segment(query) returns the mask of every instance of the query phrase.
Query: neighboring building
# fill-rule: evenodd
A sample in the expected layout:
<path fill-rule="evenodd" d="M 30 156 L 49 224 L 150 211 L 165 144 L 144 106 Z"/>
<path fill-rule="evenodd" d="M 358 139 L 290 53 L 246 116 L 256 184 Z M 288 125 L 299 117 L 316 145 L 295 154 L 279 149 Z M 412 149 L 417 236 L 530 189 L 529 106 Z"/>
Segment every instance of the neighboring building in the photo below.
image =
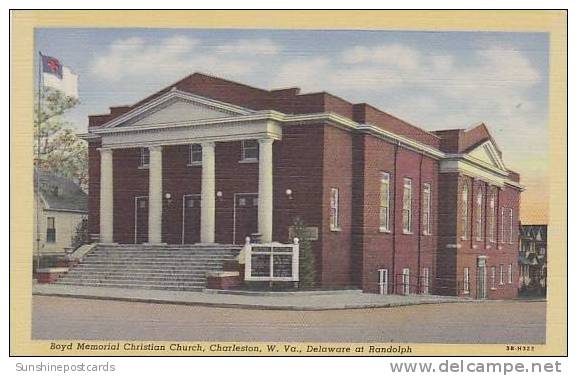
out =
<path fill-rule="evenodd" d="M 70 179 L 48 172 L 42 171 L 39 176 L 40 184 L 40 206 L 39 225 L 40 233 L 37 237 L 37 229 L 34 225 L 34 256 L 38 256 L 38 243 L 37 239 L 39 239 L 41 257 L 63 255 L 65 254 L 65 250 L 71 247 L 71 240 L 79 223 L 86 219 L 87 214 L 87 195 L 79 186 Z M 36 216 L 34 219 L 36 224 Z"/>
<path fill-rule="evenodd" d="M 521 225 L 520 234 L 519 273 L 519 286 L 521 294 L 532 294 L 545 295 L 547 283 L 547 225 Z"/>
<path fill-rule="evenodd" d="M 83 136 L 89 143 L 89 230 L 104 243 L 242 243 L 245 237 L 258 233 L 263 242 L 288 242 L 292 221 L 299 216 L 309 227 L 316 260 L 318 283 L 323 286 L 361 286 L 365 291 L 388 293 L 438 293 L 493 298 L 511 298 L 516 295 L 517 261 L 517 223 L 519 216 L 520 176 L 504 167 L 501 153 L 483 123 L 468 130 L 428 132 L 364 103 L 353 104 L 328 93 L 299 94 L 298 87 L 268 91 L 197 73 L 189 76 L 131 106 L 111 107 L 110 114 L 90 116 L 88 133 Z M 489 286 L 492 268 L 497 268 L 504 282 Z"/>

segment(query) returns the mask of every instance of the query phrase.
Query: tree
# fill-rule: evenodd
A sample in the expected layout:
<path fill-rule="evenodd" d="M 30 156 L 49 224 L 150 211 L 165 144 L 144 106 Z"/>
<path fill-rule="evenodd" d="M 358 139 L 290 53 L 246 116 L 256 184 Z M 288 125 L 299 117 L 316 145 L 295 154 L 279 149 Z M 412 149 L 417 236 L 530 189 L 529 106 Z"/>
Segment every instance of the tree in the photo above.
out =
<path fill-rule="evenodd" d="M 64 114 L 75 107 L 79 102 L 76 98 L 68 97 L 61 92 L 50 88 L 43 88 L 41 92 L 41 109 L 36 102 L 34 122 L 34 159 L 35 165 L 43 170 L 52 172 L 74 180 L 86 191 L 88 179 L 88 169 L 87 146 L 85 142 L 77 137 L 71 123 L 63 119 Z M 40 161 L 38 161 L 38 149 L 40 153 Z"/>
<path fill-rule="evenodd" d="M 316 277 L 315 260 L 311 242 L 306 234 L 306 226 L 303 220 L 298 217 L 293 220 L 293 235 L 299 239 L 299 284 L 300 288 L 309 288 L 314 286 Z"/>
<path fill-rule="evenodd" d="M 86 218 L 84 218 L 76 225 L 75 230 L 71 238 L 71 248 L 75 249 L 82 245 L 90 242 L 90 239 L 88 229 L 88 222 Z"/>

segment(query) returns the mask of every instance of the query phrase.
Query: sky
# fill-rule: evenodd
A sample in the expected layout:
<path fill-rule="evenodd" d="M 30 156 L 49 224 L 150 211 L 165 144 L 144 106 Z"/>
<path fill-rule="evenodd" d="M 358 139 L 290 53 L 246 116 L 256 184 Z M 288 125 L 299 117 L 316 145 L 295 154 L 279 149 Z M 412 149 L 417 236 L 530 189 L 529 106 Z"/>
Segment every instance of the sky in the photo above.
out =
<path fill-rule="evenodd" d="M 357 30 L 299 30 L 159 29 L 96 29 L 68 28 L 64 29 L 37 29 L 35 35 L 36 51 L 57 58 L 79 76 L 80 105 L 65 116 L 79 132 L 86 132 L 88 114 L 108 113 L 109 106 L 130 105 L 194 72 L 210 74 L 265 89 L 300 87 L 302 92 L 326 91 L 352 102 L 366 102 L 426 130 L 465 128 L 483 122 L 488 126 L 502 152 L 507 168 L 520 172 L 522 184 L 527 187 L 522 196 L 521 221 L 528 224 L 547 223 L 548 170 L 548 60 L 549 42 L 547 33 L 491 32 L 444 32 Z"/>

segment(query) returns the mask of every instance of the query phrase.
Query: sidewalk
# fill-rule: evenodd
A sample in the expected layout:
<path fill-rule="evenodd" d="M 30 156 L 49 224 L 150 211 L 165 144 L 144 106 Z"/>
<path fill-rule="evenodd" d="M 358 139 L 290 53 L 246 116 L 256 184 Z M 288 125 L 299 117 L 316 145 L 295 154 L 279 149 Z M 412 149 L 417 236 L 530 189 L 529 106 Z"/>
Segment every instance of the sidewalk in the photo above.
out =
<path fill-rule="evenodd" d="M 422 304 L 473 302 L 469 299 L 454 297 L 426 295 L 389 295 L 365 294 L 358 290 L 337 291 L 333 292 L 322 291 L 315 294 L 311 292 L 290 294 L 284 293 L 275 294 L 271 293 L 251 295 L 211 291 L 199 292 L 156 290 L 141 290 L 137 289 L 41 284 L 34 284 L 33 289 L 33 295 L 68 297 L 153 303 L 207 306 L 249 309 L 292 310 L 309 311 L 351 309 L 382 308 Z"/>

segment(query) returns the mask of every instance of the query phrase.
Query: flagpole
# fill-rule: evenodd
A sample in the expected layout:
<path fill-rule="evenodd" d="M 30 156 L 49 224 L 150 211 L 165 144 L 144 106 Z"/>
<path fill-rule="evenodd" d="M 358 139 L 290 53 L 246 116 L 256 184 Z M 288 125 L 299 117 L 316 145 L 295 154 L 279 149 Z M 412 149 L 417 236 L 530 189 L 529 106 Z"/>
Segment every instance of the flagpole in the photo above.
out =
<path fill-rule="evenodd" d="M 36 166 L 36 250 L 37 248 L 36 272 L 40 267 L 40 245 L 41 241 L 40 234 L 40 167 L 41 169 L 40 163 L 41 153 L 40 149 L 41 145 L 41 117 L 42 103 L 41 105 L 42 97 L 41 93 L 42 91 L 42 55 L 39 50 L 38 57 L 38 92 L 37 115 L 37 142 L 36 159 L 37 157 Z"/>

